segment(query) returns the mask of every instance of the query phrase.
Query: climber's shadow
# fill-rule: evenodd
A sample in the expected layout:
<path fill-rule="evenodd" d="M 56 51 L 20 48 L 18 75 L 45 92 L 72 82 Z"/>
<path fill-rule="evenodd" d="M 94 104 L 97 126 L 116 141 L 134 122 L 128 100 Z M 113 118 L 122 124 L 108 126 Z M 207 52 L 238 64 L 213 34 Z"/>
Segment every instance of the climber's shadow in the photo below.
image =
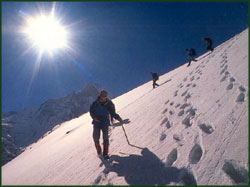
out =
<path fill-rule="evenodd" d="M 128 184 L 133 186 L 136 185 L 148 185 L 152 186 L 159 185 L 167 185 L 171 183 L 179 184 L 183 185 L 197 185 L 194 177 L 192 173 L 185 168 L 179 169 L 175 167 L 166 167 L 158 157 L 147 148 L 143 148 L 140 155 L 130 155 L 126 157 L 121 157 L 116 155 L 112 155 L 110 159 L 113 164 L 109 167 L 109 172 L 116 172 L 118 176 L 123 176 Z"/>
<path fill-rule="evenodd" d="M 160 86 L 167 83 L 168 82 L 169 82 L 173 79 L 170 79 L 160 84 Z"/>

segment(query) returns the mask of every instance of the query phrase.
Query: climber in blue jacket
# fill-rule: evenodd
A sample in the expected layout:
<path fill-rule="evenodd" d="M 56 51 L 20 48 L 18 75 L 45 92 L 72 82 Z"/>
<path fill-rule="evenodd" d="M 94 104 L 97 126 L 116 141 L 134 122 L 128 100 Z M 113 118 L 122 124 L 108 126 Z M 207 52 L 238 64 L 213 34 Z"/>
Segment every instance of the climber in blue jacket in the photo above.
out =
<path fill-rule="evenodd" d="M 103 156 L 106 160 L 107 159 L 109 158 L 108 153 L 109 143 L 109 139 L 108 132 L 110 124 L 110 120 L 109 116 L 111 116 L 111 118 L 114 118 L 121 122 L 122 122 L 122 118 L 115 112 L 115 107 L 112 101 L 107 98 L 108 94 L 107 90 L 102 90 L 99 96 L 96 101 L 93 102 L 90 108 L 90 114 L 93 120 L 92 122 L 93 126 L 93 137 L 96 149 L 99 156 L 102 154 L 102 150 L 99 142 L 100 136 L 100 131 L 102 131 L 103 135 Z"/>

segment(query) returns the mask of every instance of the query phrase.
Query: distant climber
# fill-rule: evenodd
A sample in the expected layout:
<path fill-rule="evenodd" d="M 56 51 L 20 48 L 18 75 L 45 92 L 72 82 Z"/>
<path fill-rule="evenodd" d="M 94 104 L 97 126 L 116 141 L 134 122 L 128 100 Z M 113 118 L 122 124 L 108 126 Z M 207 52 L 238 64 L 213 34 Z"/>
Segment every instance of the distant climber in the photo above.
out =
<path fill-rule="evenodd" d="M 96 101 L 94 101 L 90 107 L 90 114 L 93 120 L 92 122 L 93 126 L 93 137 L 98 156 L 101 157 L 102 155 L 102 149 L 99 142 L 100 136 L 100 131 L 102 131 L 103 143 L 103 156 L 104 160 L 109 158 L 108 152 L 109 146 L 109 138 L 108 134 L 110 122 L 109 115 L 114 118 L 121 122 L 122 122 L 122 118 L 115 112 L 115 107 L 112 101 L 107 98 L 108 94 L 107 90 L 102 90 L 99 96 Z"/>
<path fill-rule="evenodd" d="M 155 82 L 160 79 L 159 78 L 159 77 L 157 73 L 154 73 L 150 72 L 151 76 L 152 74 L 153 82 L 153 88 L 155 88 L 155 86 L 160 86 Z"/>
<path fill-rule="evenodd" d="M 188 49 L 184 50 L 187 52 L 187 57 L 188 55 L 189 61 L 188 66 L 190 66 L 191 62 L 192 61 L 196 61 L 198 60 L 194 59 L 194 56 L 196 56 L 196 52 L 195 49 L 191 48 L 192 49 Z"/>
<path fill-rule="evenodd" d="M 212 52 L 214 50 L 212 46 L 213 42 L 214 41 L 210 38 L 207 38 L 203 37 L 202 40 L 206 41 L 207 46 L 206 44 L 206 46 L 207 50 Z"/>

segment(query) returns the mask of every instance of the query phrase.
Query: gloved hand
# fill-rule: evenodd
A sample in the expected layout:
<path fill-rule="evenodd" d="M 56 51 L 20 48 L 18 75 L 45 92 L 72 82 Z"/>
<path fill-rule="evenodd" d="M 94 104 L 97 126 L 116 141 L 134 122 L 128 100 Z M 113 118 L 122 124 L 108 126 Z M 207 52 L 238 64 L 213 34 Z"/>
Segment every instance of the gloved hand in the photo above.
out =
<path fill-rule="evenodd" d="M 122 118 L 121 118 L 118 120 L 121 124 L 123 122 Z"/>
<path fill-rule="evenodd" d="M 97 122 L 101 122 L 100 121 L 99 119 L 95 117 L 93 120 Z"/>

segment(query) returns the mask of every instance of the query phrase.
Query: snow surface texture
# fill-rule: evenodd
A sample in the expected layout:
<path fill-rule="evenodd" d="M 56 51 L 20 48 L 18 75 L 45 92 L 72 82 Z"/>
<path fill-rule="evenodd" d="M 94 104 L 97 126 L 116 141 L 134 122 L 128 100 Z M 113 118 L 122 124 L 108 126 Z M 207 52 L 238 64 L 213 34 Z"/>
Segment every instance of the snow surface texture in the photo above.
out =
<path fill-rule="evenodd" d="M 3 165 L 14 158 L 22 152 L 24 148 L 37 141 L 48 134 L 56 128 L 63 122 L 68 121 L 75 118 L 80 116 L 88 111 L 91 104 L 96 98 L 99 94 L 99 92 L 102 88 L 98 84 L 89 83 L 83 90 L 77 93 L 74 92 L 65 97 L 58 99 L 50 99 L 39 106 L 41 107 L 28 108 L 18 111 L 7 112 L 2 114 L 2 163 Z"/>
<path fill-rule="evenodd" d="M 186 64 L 160 77 L 159 82 L 160 86 L 152 90 L 152 81 L 148 82 L 113 100 L 118 113 L 122 116 L 125 121 L 124 126 L 130 145 L 127 142 L 122 126 L 116 122 L 110 129 L 110 162 L 103 162 L 97 157 L 92 138 L 92 127 L 89 113 L 85 114 L 80 117 L 64 123 L 58 128 L 42 139 L 31 145 L 20 155 L 2 167 L 2 184 L 7 185 L 231 185 L 248 183 L 248 41 L 248 29 L 215 48 L 214 52 L 209 52 L 199 57 L 197 62 L 193 62 L 188 68 Z"/>

